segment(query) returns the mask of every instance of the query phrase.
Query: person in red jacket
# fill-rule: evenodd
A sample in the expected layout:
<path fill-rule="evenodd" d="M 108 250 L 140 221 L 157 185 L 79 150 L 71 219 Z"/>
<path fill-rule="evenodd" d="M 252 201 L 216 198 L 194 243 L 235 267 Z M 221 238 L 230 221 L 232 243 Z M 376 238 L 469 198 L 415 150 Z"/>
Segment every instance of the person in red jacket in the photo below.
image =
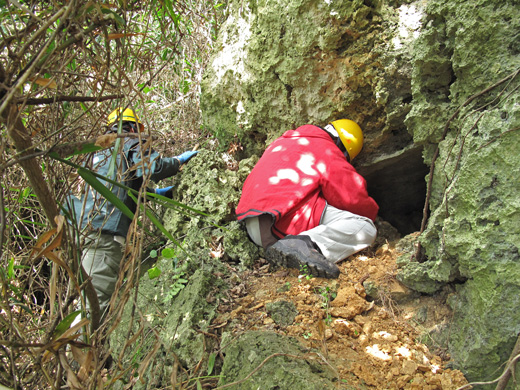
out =
<path fill-rule="evenodd" d="M 306 268 L 307 272 L 319 277 L 338 278 L 340 271 L 336 264 L 351 255 L 369 246 L 374 242 L 377 232 L 374 222 L 379 208 L 375 201 L 368 195 L 365 180 L 350 163 L 361 150 L 363 143 L 363 134 L 359 125 L 349 119 L 341 119 L 332 122 L 323 128 L 312 125 L 305 125 L 286 132 L 270 144 L 244 183 L 241 198 L 236 209 L 237 219 L 244 222 L 250 238 L 258 245 L 266 249 L 266 258 L 272 264 L 299 269 Z"/>

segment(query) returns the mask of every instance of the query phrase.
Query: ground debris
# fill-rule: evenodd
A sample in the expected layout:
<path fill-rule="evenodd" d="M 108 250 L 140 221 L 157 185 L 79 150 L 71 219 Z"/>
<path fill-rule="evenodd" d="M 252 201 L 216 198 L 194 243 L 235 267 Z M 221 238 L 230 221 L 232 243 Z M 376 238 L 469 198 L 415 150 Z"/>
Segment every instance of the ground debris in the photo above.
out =
<path fill-rule="evenodd" d="M 420 342 L 420 336 L 446 320 L 451 314 L 443 295 L 433 296 L 417 295 L 400 284 L 395 278 L 396 268 L 395 261 L 399 253 L 388 244 L 374 252 L 368 250 L 354 256 L 340 264 L 341 274 L 337 281 L 300 275 L 297 270 L 277 269 L 266 270 L 265 260 L 261 259 L 255 264 L 256 270 L 245 272 L 240 281 L 246 290 L 245 295 L 231 302 L 233 320 L 227 330 L 237 334 L 249 330 L 274 331 L 283 335 L 294 337 L 306 348 L 327 352 L 329 362 L 339 374 L 341 384 L 350 389 L 407 389 L 444 390 L 456 389 L 467 383 L 462 372 L 446 368 L 449 356 Z M 269 307 L 275 302 L 281 301 L 293 304 L 298 313 L 290 325 L 283 326 L 283 321 L 271 319 Z M 368 282 L 377 286 L 377 295 L 367 296 L 364 286 Z M 221 316 L 227 316 L 221 309 Z"/>

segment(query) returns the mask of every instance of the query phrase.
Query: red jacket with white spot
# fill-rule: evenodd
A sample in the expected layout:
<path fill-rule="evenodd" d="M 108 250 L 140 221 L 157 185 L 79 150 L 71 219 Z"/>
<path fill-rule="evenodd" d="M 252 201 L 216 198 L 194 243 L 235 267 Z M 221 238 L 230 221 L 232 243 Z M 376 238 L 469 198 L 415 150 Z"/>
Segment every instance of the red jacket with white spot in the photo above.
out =
<path fill-rule="evenodd" d="M 287 132 L 270 144 L 244 183 L 241 198 L 236 209 L 238 221 L 268 213 L 274 217 L 273 233 L 280 238 L 290 234 L 295 235 L 319 225 L 326 204 L 375 220 L 378 212 L 378 204 L 368 195 L 365 180 L 346 159 L 327 132 L 317 126 L 305 125 Z"/>

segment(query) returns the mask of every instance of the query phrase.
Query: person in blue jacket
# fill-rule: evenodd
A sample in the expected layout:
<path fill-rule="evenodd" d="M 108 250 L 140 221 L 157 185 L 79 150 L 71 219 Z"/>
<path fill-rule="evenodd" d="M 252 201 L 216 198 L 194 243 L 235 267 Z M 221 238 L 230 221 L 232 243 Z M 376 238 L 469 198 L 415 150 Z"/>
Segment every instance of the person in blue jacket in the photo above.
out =
<path fill-rule="evenodd" d="M 81 199 L 72 196 L 74 218 L 82 234 L 86 234 L 86 245 L 83 251 L 82 266 L 90 277 L 98 299 L 101 313 L 101 321 L 105 318 L 108 311 L 110 301 L 115 289 L 128 231 L 132 220 L 93 188 L 87 185 Z M 136 196 L 147 178 L 154 182 L 173 176 L 179 171 L 180 167 L 198 153 L 197 151 L 187 151 L 175 157 L 163 157 L 151 148 L 144 148 L 138 138 L 123 138 L 120 149 L 113 162 L 113 148 L 102 150 L 93 155 L 92 170 L 102 176 L 122 184 L 134 190 Z M 110 132 L 136 133 L 144 130 L 144 126 L 132 109 L 117 108 L 109 115 L 107 123 Z M 127 190 L 104 180 L 99 180 L 106 186 L 134 213 L 137 206 Z M 171 198 L 173 187 L 146 190 Z M 87 299 L 87 313 L 90 309 L 90 304 Z"/>

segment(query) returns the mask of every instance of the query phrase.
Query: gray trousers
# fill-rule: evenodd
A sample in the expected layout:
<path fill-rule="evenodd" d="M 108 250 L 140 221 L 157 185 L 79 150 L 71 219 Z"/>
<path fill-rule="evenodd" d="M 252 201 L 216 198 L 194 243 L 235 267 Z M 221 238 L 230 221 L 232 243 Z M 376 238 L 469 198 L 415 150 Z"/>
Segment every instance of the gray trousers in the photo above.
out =
<path fill-rule="evenodd" d="M 114 292 L 119 273 L 121 259 L 122 259 L 124 247 L 124 237 L 97 233 L 91 235 L 87 238 L 86 247 L 83 252 L 82 265 L 86 272 L 92 279 L 92 283 L 98 298 L 102 319 L 105 317 L 108 310 L 109 303 Z M 90 311 L 90 305 L 87 299 L 87 311 Z"/>
<path fill-rule="evenodd" d="M 377 230 L 373 222 L 368 218 L 358 215 L 327 205 L 318 226 L 306 231 L 300 232 L 299 235 L 307 235 L 316 243 L 325 257 L 332 262 L 337 263 L 358 252 L 370 246 L 375 240 L 377 234 Z M 273 242 L 266 243 L 266 237 L 273 236 L 266 234 L 266 221 L 272 221 L 272 218 L 265 219 L 265 216 L 246 219 L 246 228 L 250 237 L 257 245 L 265 247 Z"/>

